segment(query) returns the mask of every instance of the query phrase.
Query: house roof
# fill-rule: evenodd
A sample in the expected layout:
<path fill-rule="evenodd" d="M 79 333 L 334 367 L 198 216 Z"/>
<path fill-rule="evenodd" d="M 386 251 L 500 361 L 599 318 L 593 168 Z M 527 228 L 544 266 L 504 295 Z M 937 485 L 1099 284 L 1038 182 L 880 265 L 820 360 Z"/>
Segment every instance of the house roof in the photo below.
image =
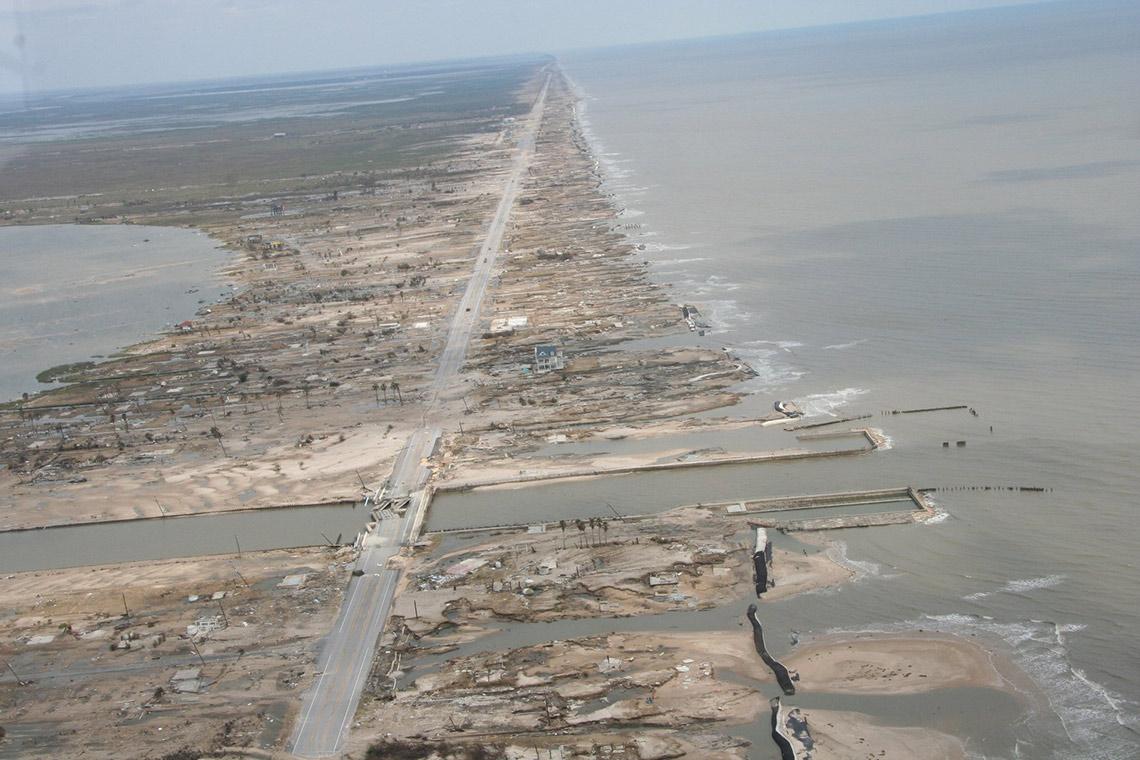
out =
<path fill-rule="evenodd" d="M 537 345 L 534 350 L 536 359 L 547 358 L 554 358 L 557 354 L 557 346 L 547 344 L 547 345 Z"/>

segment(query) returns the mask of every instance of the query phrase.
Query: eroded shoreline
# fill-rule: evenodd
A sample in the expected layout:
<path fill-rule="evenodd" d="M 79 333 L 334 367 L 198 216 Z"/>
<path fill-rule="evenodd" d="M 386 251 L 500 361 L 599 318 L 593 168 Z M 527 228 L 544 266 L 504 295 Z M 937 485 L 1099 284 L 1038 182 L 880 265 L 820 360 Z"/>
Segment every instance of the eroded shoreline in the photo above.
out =
<path fill-rule="evenodd" d="M 20 509 L 3 517 L 12 523 L 122 516 L 143 508 L 178 514 L 225 511 L 232 493 L 250 493 L 249 505 L 258 509 L 316 494 L 352 500 L 378 486 L 418 422 L 418 404 L 470 264 L 470 251 L 495 203 L 490 192 L 510 159 L 510 126 L 494 134 L 469 134 L 455 166 L 417 173 L 321 194 L 297 193 L 298 215 L 206 217 L 200 224 L 247 252 L 233 274 L 247 285 L 189 331 L 132 349 L 127 358 L 96 368 L 83 384 L 42 397 L 4 421 L 26 447 L 2 475 Z M 746 757 L 749 749 L 733 727 L 762 720 L 771 680 L 743 629 L 690 633 L 627 631 L 462 655 L 444 671 L 416 678 L 416 657 L 441 654 L 486 635 L 489 623 L 576 621 L 714 609 L 718 598 L 745 596 L 752 584 L 748 527 L 697 511 L 632 522 L 589 521 L 534 536 L 509 534 L 441 559 L 474 568 L 424 589 L 410 586 L 438 574 L 427 546 L 407 547 L 397 559 L 406 584 L 379 650 L 349 749 L 356 753 L 387 734 L 412 747 L 445 741 L 473 746 L 504 745 L 504 757 L 571 744 L 578 756 L 599 757 L 599 746 L 620 747 L 627 757 Z M 723 352 L 674 347 L 659 351 L 622 351 L 622 342 L 687 331 L 676 304 L 650 282 L 600 185 L 597 164 L 574 116 L 575 95 L 557 78 L 551 92 L 533 169 L 514 211 L 500 269 L 481 317 L 488 327 L 469 349 L 466 385 L 450 398 L 458 429 L 449 431 L 434 462 L 437 478 L 502 469 L 518 450 L 568 427 L 599 437 L 619 422 L 643 434 L 694 413 L 731 405 L 748 370 Z M 800 651 L 803 687 L 900 693 L 894 662 L 872 638 L 854 655 L 823 642 Z M 832 712 L 808 713 L 837 737 L 830 751 L 822 731 L 817 758 L 833 757 L 854 731 L 878 732 L 880 750 L 927 746 L 930 757 L 955 757 L 960 741 L 925 728 L 878 728 L 866 715 Z M 768 602 L 846 583 L 852 574 L 825 555 L 776 550 Z M 979 677 L 968 684 L 996 689 L 971 643 L 945 637 L 911 643 L 906 666 L 932 684 L 958 684 L 943 666 L 963 662 Z M 288 703 L 313 682 L 314 646 L 307 645 L 297 667 L 259 707 L 244 743 L 283 751 L 289 730 L 265 733 L 268 717 L 289 722 Z M 328 587 L 318 599 L 299 589 L 280 596 L 283 610 L 311 608 L 327 623 L 350 576 L 352 549 L 343 549 L 328 566 Z M 567 358 L 564 370 L 536 375 L 530 368 L 534 345 L 557 345 Z M 227 671 L 212 682 L 211 709 L 222 710 L 242 680 Z M 25 620 L 10 621 L 18 638 L 34 636 L 66 617 Z M 196 632 L 186 637 L 239 657 L 244 645 Z M 92 412 L 63 418 L 47 414 L 48 399 Z M 500 332 L 494 321 L 526 316 L 524 326 Z M 38 605 L 24 586 L 12 609 Z M 163 611 L 163 626 L 182 622 L 185 611 Z M 140 702 L 144 716 L 166 709 L 153 700 Z M 149 676 L 128 686 L 141 693 L 157 683 Z M 96 612 L 75 598 L 77 621 Z M 520 103 L 535 93 L 533 77 L 520 89 Z M 748 684 L 718 677 L 719 672 L 744 674 Z M 188 699 L 179 714 L 200 714 Z M 858 675 L 886 668 L 886 678 Z"/>

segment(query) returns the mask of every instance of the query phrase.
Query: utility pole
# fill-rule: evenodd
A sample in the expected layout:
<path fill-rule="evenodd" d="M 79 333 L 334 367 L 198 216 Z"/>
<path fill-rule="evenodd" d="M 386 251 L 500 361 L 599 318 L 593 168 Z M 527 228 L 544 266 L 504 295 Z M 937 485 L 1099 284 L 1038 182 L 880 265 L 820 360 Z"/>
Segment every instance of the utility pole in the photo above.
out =
<path fill-rule="evenodd" d="M 240 543 L 236 534 L 234 536 L 235 542 L 237 549 L 238 558 L 240 559 L 241 557 L 241 550 Z"/>
<path fill-rule="evenodd" d="M 198 658 L 202 666 L 205 667 L 206 665 L 205 661 L 197 647 L 193 637 L 190 637 L 189 642 L 194 652 Z"/>
<path fill-rule="evenodd" d="M 10 662 L 6 661 L 5 664 L 7 668 L 12 674 L 16 678 L 17 686 L 24 686 L 29 684 L 30 682 L 24 680 L 19 676 L 11 665 Z"/>
<path fill-rule="evenodd" d="M 128 605 L 126 600 L 125 593 L 121 593 L 123 603 L 125 612 L 125 617 L 130 621 L 130 613 Z"/>
<path fill-rule="evenodd" d="M 237 568 L 236 565 L 232 565 L 233 569 L 235 573 L 242 582 L 244 586 L 249 587 L 248 583 Z"/>

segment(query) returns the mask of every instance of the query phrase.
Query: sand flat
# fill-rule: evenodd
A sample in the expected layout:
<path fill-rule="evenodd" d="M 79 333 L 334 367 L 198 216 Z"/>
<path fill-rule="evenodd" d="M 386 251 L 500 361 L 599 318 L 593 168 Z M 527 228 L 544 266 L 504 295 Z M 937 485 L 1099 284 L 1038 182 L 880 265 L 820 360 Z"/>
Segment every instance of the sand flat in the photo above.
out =
<path fill-rule="evenodd" d="M 882 726 L 876 723 L 867 716 L 853 712 L 806 709 L 803 712 L 809 724 L 815 744 L 813 760 L 864 760 L 869 757 L 902 760 L 921 758 L 925 760 L 963 760 L 967 757 L 963 743 L 955 737 L 927 728 Z"/>
<path fill-rule="evenodd" d="M 988 651 L 977 643 L 956 636 L 915 632 L 903 634 L 879 634 L 843 635 L 824 638 L 806 645 L 784 661 L 788 667 L 799 671 L 801 687 L 806 691 L 839 691 L 853 693 L 905 694 L 952 687 L 979 687 L 1002 688 L 1006 683 Z"/>

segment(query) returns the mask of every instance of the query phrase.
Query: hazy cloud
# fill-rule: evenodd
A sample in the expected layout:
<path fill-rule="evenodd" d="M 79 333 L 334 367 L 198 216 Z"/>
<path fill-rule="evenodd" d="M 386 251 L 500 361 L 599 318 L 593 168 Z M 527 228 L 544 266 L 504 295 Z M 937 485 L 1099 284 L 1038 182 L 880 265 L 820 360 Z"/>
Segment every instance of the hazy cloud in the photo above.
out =
<path fill-rule="evenodd" d="M 914 15 L 1026 3 L 1032 0 L 823 0 L 709 0 L 699 3 L 683 0 L 286 0 L 0 0 L 0 51 L 23 62 L 21 72 L 0 73 L 0 91 L 39 90 L 213 78 L 518 53 L 545 52 Z M 27 38 L 26 57 L 15 56 L 12 41 L 18 32 Z"/>
<path fill-rule="evenodd" d="M 1057 180 L 1103 178 L 1135 170 L 1140 165 L 1140 161 L 1130 160 L 1115 160 L 1083 163 L 1061 166 L 990 171 L 985 177 L 985 181 L 1002 183 L 1015 182 L 1031 182 Z"/>

